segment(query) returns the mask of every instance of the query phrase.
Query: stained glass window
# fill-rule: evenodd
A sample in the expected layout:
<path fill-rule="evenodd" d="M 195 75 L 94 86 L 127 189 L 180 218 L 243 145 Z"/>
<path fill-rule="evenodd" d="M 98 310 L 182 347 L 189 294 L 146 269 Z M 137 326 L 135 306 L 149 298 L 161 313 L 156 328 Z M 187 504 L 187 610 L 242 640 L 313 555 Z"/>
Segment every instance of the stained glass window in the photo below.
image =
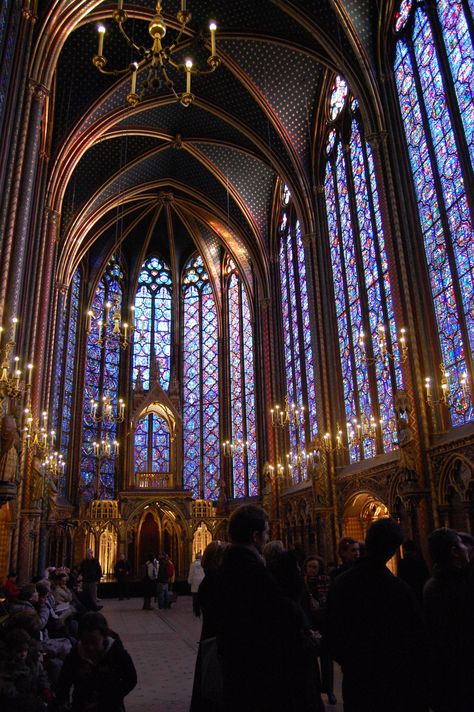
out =
<path fill-rule="evenodd" d="M 87 337 L 84 394 L 84 409 L 80 479 L 79 489 L 81 497 L 86 500 L 97 499 L 113 499 L 115 495 L 115 455 L 98 460 L 94 455 L 92 443 L 107 439 L 113 442 L 117 437 L 117 423 L 106 420 L 97 423 L 92 417 L 90 404 L 92 400 L 97 401 L 107 394 L 113 403 L 117 405 L 119 396 L 118 390 L 121 349 L 120 343 L 113 335 L 113 320 L 107 317 L 107 304 L 117 305 L 121 310 L 122 302 L 122 287 L 123 275 L 121 267 L 115 258 L 111 258 L 99 283 L 92 303 L 93 319 L 93 328 Z M 101 319 L 104 324 L 104 344 L 99 343 L 98 323 Z"/>
<path fill-rule="evenodd" d="M 231 416 L 231 434 L 234 451 L 232 460 L 233 476 L 233 497 L 238 498 L 258 495 L 257 472 L 255 392 L 254 379 L 253 332 L 251 314 L 246 290 L 239 276 L 234 263 L 230 260 L 228 265 L 227 300 L 229 337 Z"/>
<path fill-rule="evenodd" d="M 449 375 L 451 403 L 450 410 L 453 426 L 474 419 L 473 401 L 463 397 L 461 383 L 466 373 L 470 384 L 473 378 L 472 355 L 474 347 L 474 269 L 473 222 L 464 185 L 472 183 L 472 166 L 474 146 L 474 108 L 472 82 L 473 52 L 472 39 L 472 17 L 462 1 L 437 0 L 435 13 L 429 16 L 423 6 L 413 4 L 412 13 L 413 22 L 395 28 L 402 30 L 395 49 L 394 71 L 417 203 L 436 321 L 438 326 L 440 354 L 443 365 Z"/>
<path fill-rule="evenodd" d="M 56 340 L 56 348 L 54 372 L 52 401 L 53 405 L 53 422 L 56 435 L 56 447 L 62 454 L 66 463 L 66 467 L 60 478 L 58 489 L 60 496 L 66 496 L 66 481 L 70 460 L 70 442 L 72 415 L 77 338 L 81 281 L 79 268 L 73 275 L 68 298 L 65 303 L 65 307 L 58 319 L 58 332 Z"/>
<path fill-rule="evenodd" d="M 152 257 L 145 262 L 139 275 L 138 286 L 135 299 L 135 322 L 133 364 L 133 379 L 134 385 L 140 379 L 145 390 L 149 389 L 158 377 L 162 390 L 168 390 L 170 377 L 172 300 L 172 279 L 169 267 L 159 257 Z"/>
<path fill-rule="evenodd" d="M 135 467 L 135 473 L 165 473 L 169 472 L 170 466 L 170 435 L 168 426 L 165 420 L 156 413 L 149 413 L 138 421 L 135 430 L 135 445 L 134 449 Z"/>
<path fill-rule="evenodd" d="M 352 101 L 350 107 L 353 116 L 348 135 L 344 134 L 342 119 L 334 129 L 338 135 L 328 152 L 329 156 L 326 165 L 324 185 L 338 335 L 343 397 L 349 445 L 349 458 L 351 462 L 374 456 L 379 442 L 384 451 L 394 447 L 394 421 L 392 417 L 394 391 L 403 385 L 397 342 L 397 330 L 394 313 L 378 194 L 371 148 L 363 138 L 358 117 L 358 105 Z M 389 352 L 396 358 L 388 359 L 384 353 L 387 343 Z M 350 146 L 347 154 L 343 149 L 346 143 Z"/>
<path fill-rule="evenodd" d="M 219 402 L 218 317 L 214 298 L 208 274 L 200 256 L 195 256 L 187 264 L 183 274 L 183 446 L 184 484 L 185 488 L 191 490 L 196 498 L 217 500 L 220 475 Z"/>
<path fill-rule="evenodd" d="M 348 92 L 348 87 L 346 81 L 339 75 L 335 78 L 330 98 L 330 110 L 329 112 L 331 120 L 335 120 L 342 110 L 344 106 Z"/>
<path fill-rule="evenodd" d="M 300 225 L 296 219 L 291 204 L 281 210 L 285 218 L 280 220 L 280 277 L 283 321 L 285 367 L 288 401 L 290 408 L 293 404 L 298 409 L 303 406 L 306 412 L 307 428 L 303 427 L 305 423 L 289 425 L 290 450 L 292 454 L 305 449 L 306 433 L 310 440 L 316 433 L 317 426 L 316 413 L 315 382 L 310 322 L 307 276 L 304 247 Z M 306 477 L 306 469 L 300 464 L 292 467 L 292 475 L 295 482 Z"/>

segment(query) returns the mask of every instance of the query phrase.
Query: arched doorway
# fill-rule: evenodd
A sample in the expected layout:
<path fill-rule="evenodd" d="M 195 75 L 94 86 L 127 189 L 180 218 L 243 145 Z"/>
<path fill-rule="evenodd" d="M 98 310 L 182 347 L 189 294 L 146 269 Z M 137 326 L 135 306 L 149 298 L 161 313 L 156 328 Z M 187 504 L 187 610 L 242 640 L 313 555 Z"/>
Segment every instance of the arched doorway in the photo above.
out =
<path fill-rule="evenodd" d="M 140 527 L 138 541 L 138 555 L 137 564 L 142 565 L 147 559 L 149 553 L 153 553 L 156 557 L 159 554 L 161 541 L 159 522 L 155 512 L 153 511 L 145 511 Z"/>
<path fill-rule="evenodd" d="M 359 541 L 364 541 L 366 536 L 367 531 L 371 524 L 379 519 L 386 518 L 391 516 L 387 506 L 380 500 L 370 493 L 364 492 L 356 495 L 350 500 L 346 504 L 343 517 L 343 535 L 354 538 Z M 396 555 L 386 564 L 392 572 L 396 574 Z"/>

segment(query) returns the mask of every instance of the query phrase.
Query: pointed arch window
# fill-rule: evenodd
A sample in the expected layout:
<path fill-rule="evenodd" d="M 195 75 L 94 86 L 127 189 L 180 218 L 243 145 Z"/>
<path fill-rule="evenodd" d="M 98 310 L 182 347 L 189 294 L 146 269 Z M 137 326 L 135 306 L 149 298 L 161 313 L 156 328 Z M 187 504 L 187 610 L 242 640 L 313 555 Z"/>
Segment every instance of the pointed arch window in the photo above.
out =
<path fill-rule="evenodd" d="M 314 365 L 312 348 L 306 262 L 304 246 L 299 222 L 294 215 L 288 189 L 284 185 L 282 193 L 282 209 L 280 217 L 280 281 L 282 305 L 286 386 L 289 403 L 299 408 L 303 405 L 306 413 L 308 440 L 316 434 L 317 422 Z M 289 426 L 289 445 L 292 452 L 305 448 L 305 430 L 291 422 Z M 299 466 L 292 469 L 293 480 L 297 481 L 305 477 L 305 471 Z"/>
<path fill-rule="evenodd" d="M 169 390 L 170 374 L 172 307 L 172 277 L 170 269 L 160 257 L 151 257 L 145 261 L 140 272 L 135 300 L 135 327 L 133 353 L 133 383 L 140 379 L 145 390 L 153 386 L 149 379 L 158 376 L 161 387 L 165 391 Z"/>
<path fill-rule="evenodd" d="M 349 434 L 353 429 L 351 423 L 368 424 L 375 422 L 381 425 L 381 446 L 384 451 L 392 449 L 395 440 L 394 423 L 392 416 L 394 391 L 402 387 L 402 376 L 397 344 L 397 334 L 382 222 L 372 153 L 369 145 L 364 139 L 356 100 L 349 101 L 345 98 L 343 105 L 339 103 L 335 123 L 329 130 L 325 151 L 326 157 L 324 188 L 339 347 L 340 369 L 346 422 Z M 362 442 L 353 441 L 349 449 L 350 462 L 373 456 L 377 453 L 377 438 L 362 436 Z M 395 355 L 395 360 L 386 360 L 381 351 L 383 342 L 379 337 L 379 329 L 383 329 L 390 353 Z M 330 116 L 336 113 L 330 103 Z"/>
<path fill-rule="evenodd" d="M 220 420 L 219 397 L 219 360 L 218 317 L 214 296 L 207 271 L 200 256 L 194 256 L 186 265 L 183 275 L 183 428 L 184 487 L 192 491 L 196 498 L 216 500 L 218 496 L 218 482 L 220 478 L 220 449 L 219 426 Z"/>
<path fill-rule="evenodd" d="M 119 395 L 119 376 L 121 352 L 120 343 L 115 339 L 108 339 L 106 335 L 111 335 L 114 327 L 113 320 L 106 320 L 106 302 L 117 303 L 121 309 L 122 298 L 123 270 L 117 259 L 111 258 L 97 287 L 92 304 L 92 310 L 96 319 L 101 319 L 108 324 L 106 333 L 105 344 L 102 349 L 98 343 L 96 334 L 93 330 L 87 337 L 84 390 L 84 410 L 82 436 L 82 448 L 79 489 L 81 497 L 86 500 L 97 499 L 113 499 L 115 495 L 115 456 L 98 460 L 94 457 L 92 444 L 107 437 L 111 441 L 117 440 L 117 423 L 101 422 L 97 423 L 90 417 L 90 400 L 98 401 L 101 395 L 108 394 L 113 402 L 117 402 Z"/>
<path fill-rule="evenodd" d="M 449 375 L 452 403 L 450 410 L 452 425 L 459 425 L 474 418 L 473 400 L 462 398 L 461 381 L 466 373 L 472 389 L 474 374 L 473 361 L 474 339 L 474 286 L 473 211 L 472 197 L 466 193 L 466 185 L 472 185 L 474 153 L 474 105 L 472 87 L 472 68 L 474 61 L 472 4 L 457 0 L 438 0 L 429 6 L 417 2 L 404 0 L 395 19 L 395 29 L 398 33 L 393 66 L 414 187 L 438 334 L 441 360 Z"/>
<path fill-rule="evenodd" d="M 54 371 L 52 400 L 53 406 L 53 421 L 56 434 L 56 445 L 66 461 L 66 470 L 60 478 L 58 490 L 61 497 L 66 495 L 66 482 L 70 459 L 71 430 L 75 371 L 76 367 L 76 354 L 81 282 L 81 274 L 79 268 L 74 273 L 65 307 L 58 321 L 58 335 L 56 339 L 56 347 Z"/>
<path fill-rule="evenodd" d="M 135 469 L 135 473 L 167 473 L 170 469 L 170 434 L 168 425 L 164 419 L 155 413 L 149 413 L 138 421 L 135 430 L 135 445 L 134 449 Z"/>
<path fill-rule="evenodd" d="M 227 266 L 227 303 L 229 336 L 230 400 L 230 409 L 232 442 L 245 444 L 245 446 L 236 448 L 232 459 L 233 477 L 233 497 L 238 498 L 258 495 L 257 473 L 256 424 L 254 369 L 253 330 L 249 301 L 245 287 L 232 260 L 229 260 Z"/>

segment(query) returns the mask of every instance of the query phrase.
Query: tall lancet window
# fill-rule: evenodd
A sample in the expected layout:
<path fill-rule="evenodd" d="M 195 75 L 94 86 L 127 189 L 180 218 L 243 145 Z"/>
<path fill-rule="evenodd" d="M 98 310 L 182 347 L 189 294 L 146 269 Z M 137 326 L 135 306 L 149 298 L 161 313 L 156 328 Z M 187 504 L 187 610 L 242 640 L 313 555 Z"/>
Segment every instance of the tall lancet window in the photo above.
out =
<path fill-rule="evenodd" d="M 329 102 L 329 118 L 332 123 L 326 142 L 326 161 L 324 183 L 327 221 L 338 336 L 342 390 L 351 462 L 374 456 L 380 447 L 385 452 L 393 447 L 395 438 L 393 412 L 393 399 L 395 390 L 402 387 L 402 376 L 398 346 L 401 333 L 395 322 L 392 295 L 372 152 L 364 138 L 357 101 L 349 98 L 348 86 L 341 77 L 337 76 Z"/>
<path fill-rule="evenodd" d="M 291 197 L 287 187 L 284 187 L 282 195 L 282 207 L 280 219 L 280 275 L 284 344 L 286 383 L 289 407 L 294 405 L 296 409 L 304 408 L 304 418 L 297 424 L 291 421 L 289 428 L 290 452 L 294 454 L 305 449 L 306 443 L 305 432 L 311 437 L 315 436 L 317 428 L 314 367 L 311 337 L 307 275 L 304 246 L 299 221 L 296 220 L 291 204 Z M 292 463 L 292 478 L 296 482 L 306 477 L 305 465 L 301 458 Z"/>
<path fill-rule="evenodd" d="M 472 77 L 474 61 L 472 4 L 458 0 L 439 0 L 427 7 L 422 3 L 404 0 L 395 21 L 395 31 L 399 34 L 395 50 L 394 71 L 414 186 L 439 339 L 440 359 L 449 376 L 450 410 L 453 426 L 474 419 L 472 398 L 474 334 L 474 276 L 473 199 L 466 194 L 466 186 L 473 185 L 474 133 L 474 103 Z M 471 386 L 471 398 L 465 398 L 462 383 L 466 377 Z"/>
<path fill-rule="evenodd" d="M 218 316 L 211 285 L 201 257 L 196 255 L 187 264 L 183 274 L 183 444 L 184 486 L 193 492 L 194 497 L 216 500 L 218 496 L 218 482 L 220 478 L 219 399 Z"/>
<path fill-rule="evenodd" d="M 232 461 L 233 475 L 233 497 L 238 498 L 258 495 L 257 475 L 256 420 L 254 370 L 253 334 L 251 313 L 246 289 L 232 260 L 229 260 L 227 266 L 227 291 L 229 363 L 230 371 L 231 425 L 232 441 L 234 448 Z"/>
<path fill-rule="evenodd" d="M 134 450 L 135 468 L 135 473 L 165 473 L 169 472 L 170 464 L 170 434 L 168 425 L 164 419 L 155 413 L 149 413 L 139 420 L 135 429 L 135 446 Z"/>
<path fill-rule="evenodd" d="M 133 362 L 133 382 L 141 381 L 142 386 L 146 390 L 153 386 L 157 377 L 162 389 L 169 390 L 170 372 L 172 303 L 172 278 L 170 269 L 162 259 L 157 257 L 151 257 L 145 262 L 140 272 L 135 300 L 135 324 Z"/>
<path fill-rule="evenodd" d="M 108 315 L 111 311 L 107 304 L 117 305 L 121 310 L 123 274 L 121 264 L 113 257 L 108 264 L 98 285 L 92 302 L 93 326 L 87 338 L 83 408 L 84 409 L 82 439 L 82 449 L 79 491 L 82 498 L 87 500 L 96 499 L 113 499 L 115 495 L 115 456 L 113 452 L 109 458 L 96 459 L 93 444 L 107 439 L 112 442 L 117 438 L 117 423 L 106 420 L 97 423 L 92 416 L 91 401 L 97 401 L 104 396 L 109 396 L 114 405 L 118 405 L 119 393 L 119 374 L 121 351 L 120 343 L 113 335 L 114 322 Z M 97 324 L 101 320 L 106 326 L 102 344 L 98 339 Z"/>
<path fill-rule="evenodd" d="M 58 318 L 58 335 L 56 341 L 55 362 L 53 384 L 53 421 L 56 433 L 56 446 L 66 462 L 65 472 L 60 475 L 58 490 L 62 496 L 66 496 L 66 479 L 70 461 L 71 428 L 76 360 L 76 353 L 81 281 L 80 269 L 77 269 L 73 276 L 68 295 L 62 312 Z"/>

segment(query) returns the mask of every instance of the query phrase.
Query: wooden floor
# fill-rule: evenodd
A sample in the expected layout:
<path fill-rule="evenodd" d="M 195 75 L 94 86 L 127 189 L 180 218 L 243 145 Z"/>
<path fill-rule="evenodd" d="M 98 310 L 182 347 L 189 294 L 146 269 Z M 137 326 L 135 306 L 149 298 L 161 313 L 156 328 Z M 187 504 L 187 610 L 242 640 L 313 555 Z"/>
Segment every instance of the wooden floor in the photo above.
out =
<path fill-rule="evenodd" d="M 126 698 L 126 712 L 188 712 L 190 703 L 194 669 L 201 624 L 192 614 L 191 601 L 190 596 L 182 596 L 170 610 L 142 611 L 142 599 L 135 598 L 127 601 L 107 599 L 102 600 L 104 613 L 111 628 L 119 634 L 126 648 L 133 658 L 138 674 L 138 684 L 134 691 Z M 342 712 L 340 684 L 340 674 L 336 670 L 335 691 L 339 704 L 332 706 L 327 705 L 327 712 Z"/>

